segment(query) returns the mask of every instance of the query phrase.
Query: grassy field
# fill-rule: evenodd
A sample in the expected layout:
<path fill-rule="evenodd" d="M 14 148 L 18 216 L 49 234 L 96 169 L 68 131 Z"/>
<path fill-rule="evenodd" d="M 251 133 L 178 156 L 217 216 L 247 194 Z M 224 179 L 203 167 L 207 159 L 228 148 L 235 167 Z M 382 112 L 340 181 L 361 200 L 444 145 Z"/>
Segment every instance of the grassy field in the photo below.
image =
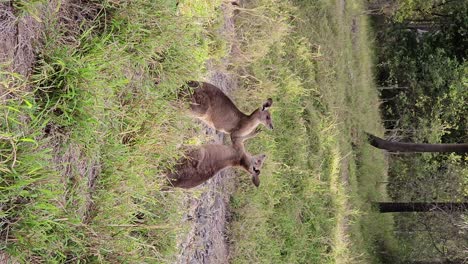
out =
<path fill-rule="evenodd" d="M 372 81 L 372 49 L 366 17 L 362 15 L 364 9 L 360 1 L 294 1 L 287 3 L 257 0 L 251 1 L 247 11 L 240 13 L 238 20 L 239 35 L 242 36 L 244 56 L 237 66 L 242 75 L 244 88 L 239 91 L 238 98 L 251 98 L 246 105 L 270 96 L 274 101 L 273 113 L 275 125 L 274 133 L 265 133 L 250 144 L 249 149 L 254 153 L 267 150 L 269 158 L 261 177 L 261 186 L 256 192 L 240 187 L 232 199 L 233 219 L 231 226 L 233 246 L 232 263 L 378 263 L 380 258 L 389 258 L 396 250 L 392 235 L 392 219 L 372 212 L 370 202 L 386 199 L 385 189 L 378 184 L 386 178 L 386 161 L 382 152 L 371 148 L 365 142 L 364 130 L 379 134 L 383 131 L 378 111 L 378 95 Z M 243 179 L 240 185 L 249 185 L 248 179 Z"/>
<path fill-rule="evenodd" d="M 209 59 L 218 59 L 226 54 L 225 44 L 216 33 L 220 23 L 220 1 L 176 1 L 98 1 L 102 12 L 71 38 L 64 28 L 56 34 L 56 21 L 51 20 L 42 51 L 31 79 L 25 80 L 14 74 L 2 72 L 1 84 L 14 96 L 1 105 L 1 133 L 0 194 L 2 229 L 1 248 L 21 262 L 171 263 L 177 253 L 176 240 L 186 227 L 179 225 L 183 210 L 183 192 L 164 194 L 159 192 L 163 174 L 181 154 L 182 146 L 197 144 L 203 141 L 192 121 L 185 116 L 175 101 L 177 89 L 187 80 L 200 79 L 205 75 L 204 63 Z M 231 70 L 239 74 L 241 88 L 234 96 L 240 107 L 250 108 L 268 97 L 273 97 L 274 131 L 264 133 L 249 142 L 248 148 L 251 153 L 267 152 L 268 156 L 258 189 L 242 187 L 251 184 L 247 177 L 241 177 L 238 190 L 231 200 L 232 218 L 229 230 L 233 263 L 376 263 L 382 250 L 391 256 L 394 245 L 391 234 L 392 219 L 372 213 L 369 202 L 384 199 L 386 191 L 377 184 L 386 178 L 386 164 L 383 154 L 365 144 L 363 131 L 381 134 L 377 93 L 372 83 L 372 55 L 366 17 L 361 15 L 363 8 L 358 1 L 281 1 L 253 0 L 240 9 L 236 22 L 241 51 L 232 61 Z M 30 5 L 23 12 L 32 12 Z"/>
<path fill-rule="evenodd" d="M 204 62 L 223 55 L 223 41 L 214 34 L 220 23 L 219 1 L 184 1 L 177 6 L 175 1 L 102 1 L 97 6 L 96 18 L 83 24 L 82 28 L 63 28 L 53 16 L 47 25 L 45 44 L 31 78 L 23 81 L 18 75 L 2 72 L 2 84 L 14 96 L 1 106 L 2 115 L 0 200 L 2 208 L 2 244 L 0 248 L 24 263 L 37 262 L 59 263 L 70 262 L 151 263 L 172 261 L 177 251 L 175 237 L 185 229 L 179 225 L 183 207 L 181 194 L 161 194 L 158 189 L 163 181 L 161 174 L 172 166 L 181 153 L 181 146 L 199 143 L 193 124 L 174 103 L 176 91 L 186 80 L 199 79 L 204 75 Z"/>

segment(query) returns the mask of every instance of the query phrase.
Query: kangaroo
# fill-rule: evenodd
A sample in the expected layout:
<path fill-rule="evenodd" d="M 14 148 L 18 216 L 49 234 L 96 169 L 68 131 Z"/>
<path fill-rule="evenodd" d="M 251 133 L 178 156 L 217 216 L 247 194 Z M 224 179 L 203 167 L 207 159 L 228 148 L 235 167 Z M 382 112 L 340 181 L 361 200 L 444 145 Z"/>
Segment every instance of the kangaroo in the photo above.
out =
<path fill-rule="evenodd" d="M 233 147 L 219 144 L 208 144 L 196 149 L 188 151 L 186 157 L 182 158 L 179 163 L 175 168 L 175 172 L 167 174 L 167 178 L 172 186 L 188 189 L 199 185 L 211 178 L 217 173 L 222 170 L 229 167 L 240 167 L 252 175 L 253 184 L 258 187 L 260 183 L 259 176 L 261 168 L 266 157 L 264 154 L 252 156 L 244 151 L 243 144 L 237 144 Z"/>
<path fill-rule="evenodd" d="M 270 112 L 268 110 L 272 104 L 272 99 L 268 98 L 266 102 L 262 106 L 255 110 L 249 115 L 245 114 L 239 110 L 229 97 L 224 94 L 220 89 L 213 85 L 205 82 L 189 81 L 187 86 L 194 88 L 191 97 L 190 109 L 193 115 L 211 127 L 219 131 L 230 134 L 232 143 L 238 138 L 255 136 L 259 130 L 253 133 L 259 124 L 264 124 L 269 130 L 273 129 L 273 124 Z"/>

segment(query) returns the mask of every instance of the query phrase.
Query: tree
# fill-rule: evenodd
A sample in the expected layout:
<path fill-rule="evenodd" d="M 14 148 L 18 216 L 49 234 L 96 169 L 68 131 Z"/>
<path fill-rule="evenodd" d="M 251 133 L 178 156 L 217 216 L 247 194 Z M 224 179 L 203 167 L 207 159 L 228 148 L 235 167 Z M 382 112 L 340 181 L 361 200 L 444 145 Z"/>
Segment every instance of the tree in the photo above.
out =
<path fill-rule="evenodd" d="M 368 133 L 367 134 L 369 143 L 376 148 L 383 149 L 394 152 L 449 152 L 468 153 L 468 144 L 430 144 L 412 143 L 394 142 L 388 141 Z"/>
<path fill-rule="evenodd" d="M 430 202 L 426 203 L 420 202 L 380 202 L 374 203 L 378 208 L 380 213 L 401 212 L 436 212 L 438 211 L 453 212 L 468 211 L 468 202 L 460 202 L 462 203 L 454 202 Z"/>
<path fill-rule="evenodd" d="M 461 258 L 457 259 L 442 259 L 424 260 L 419 260 L 410 262 L 410 264 L 457 264 L 464 263 L 465 260 Z"/>

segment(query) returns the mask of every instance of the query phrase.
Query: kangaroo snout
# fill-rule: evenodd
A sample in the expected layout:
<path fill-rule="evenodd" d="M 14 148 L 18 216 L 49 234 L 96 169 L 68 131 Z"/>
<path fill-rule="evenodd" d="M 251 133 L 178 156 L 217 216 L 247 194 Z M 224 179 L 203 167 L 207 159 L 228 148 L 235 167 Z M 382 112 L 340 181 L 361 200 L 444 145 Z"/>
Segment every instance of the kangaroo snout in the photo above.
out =
<path fill-rule="evenodd" d="M 253 173 L 254 171 L 253 175 L 258 177 L 259 176 L 261 171 L 259 169 L 255 168 L 253 168 Z"/>

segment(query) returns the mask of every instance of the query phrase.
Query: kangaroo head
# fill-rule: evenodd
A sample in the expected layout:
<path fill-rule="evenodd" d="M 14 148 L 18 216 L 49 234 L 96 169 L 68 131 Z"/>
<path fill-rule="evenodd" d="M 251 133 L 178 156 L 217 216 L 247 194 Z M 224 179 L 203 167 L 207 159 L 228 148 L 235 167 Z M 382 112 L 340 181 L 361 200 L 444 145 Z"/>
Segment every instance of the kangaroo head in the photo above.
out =
<path fill-rule="evenodd" d="M 260 108 L 258 112 L 259 112 L 259 116 L 260 122 L 264 124 L 269 130 L 273 129 L 273 124 L 270 112 L 267 110 L 271 107 L 272 103 L 272 99 L 270 98 L 268 98 L 266 102 Z"/>
<path fill-rule="evenodd" d="M 255 186 L 258 187 L 260 183 L 259 177 L 261 169 L 263 165 L 263 163 L 267 155 L 261 154 L 259 155 L 258 155 L 250 157 L 250 164 L 248 170 L 249 172 L 252 176 L 252 180 Z"/>

